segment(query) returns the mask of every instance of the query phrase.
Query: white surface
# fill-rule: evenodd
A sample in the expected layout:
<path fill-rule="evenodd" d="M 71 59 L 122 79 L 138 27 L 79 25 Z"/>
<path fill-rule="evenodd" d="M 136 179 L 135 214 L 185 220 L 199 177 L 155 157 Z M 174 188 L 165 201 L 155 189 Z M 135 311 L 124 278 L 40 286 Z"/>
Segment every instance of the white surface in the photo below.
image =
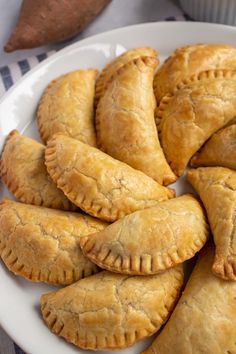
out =
<path fill-rule="evenodd" d="M 136 46 L 152 46 L 157 49 L 162 60 L 177 47 L 193 43 L 206 42 L 217 42 L 235 44 L 236 40 L 236 29 L 224 26 L 196 23 L 160 22 L 158 23 L 144 24 L 105 33 L 83 41 L 61 51 L 38 66 L 27 75 L 7 93 L 0 103 L 0 149 L 8 133 L 15 128 L 28 135 L 38 138 L 34 117 L 37 104 L 44 88 L 52 79 L 65 72 L 78 68 L 93 67 L 102 68 L 106 62 L 126 49 Z M 19 345 L 27 352 L 31 354 L 60 354 L 85 353 L 68 344 L 51 333 L 44 324 L 40 316 L 39 305 L 39 298 L 42 293 L 50 291 L 53 287 L 40 284 L 33 284 L 11 274 L 1 263 L 0 268 L 0 292 L 1 296 L 0 307 L 0 324 Z M 119 353 L 137 353 L 148 344 L 141 342 L 135 346 Z M 178 182 L 177 189 L 178 194 L 182 194 L 187 189 L 183 183 Z M 6 190 L 1 186 L 0 197 L 7 194 Z"/>
<path fill-rule="evenodd" d="M 3 47 L 16 23 L 21 2 L 20 0 L 0 0 L 0 67 L 26 58 L 38 54 L 52 50 L 62 48 L 69 44 L 98 33 L 124 26 L 140 23 L 163 20 L 169 16 L 178 16 L 182 14 L 182 12 L 177 4 L 177 0 L 113 0 L 97 18 L 80 34 L 72 40 L 55 45 L 52 44 L 47 46 L 40 47 L 36 49 L 26 50 L 21 50 L 8 54 L 3 51 Z"/>
<path fill-rule="evenodd" d="M 231 25 L 236 25 L 236 0 L 179 0 L 184 10 L 194 19 L 200 21 L 219 23 Z"/>

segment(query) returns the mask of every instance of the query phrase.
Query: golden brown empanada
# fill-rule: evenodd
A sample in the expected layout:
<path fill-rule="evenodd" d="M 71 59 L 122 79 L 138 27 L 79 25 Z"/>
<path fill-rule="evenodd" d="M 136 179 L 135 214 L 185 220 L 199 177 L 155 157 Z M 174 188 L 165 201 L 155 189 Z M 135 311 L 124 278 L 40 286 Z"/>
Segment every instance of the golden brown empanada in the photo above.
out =
<path fill-rule="evenodd" d="M 206 167 L 188 171 L 188 180 L 197 191 L 206 209 L 211 228 L 213 234 L 216 247 L 216 252 L 213 267 L 213 272 L 217 275 L 225 279 L 236 281 L 236 220 L 235 216 L 236 204 L 236 171 L 221 167 Z"/>
<path fill-rule="evenodd" d="M 220 130 L 213 135 L 206 143 L 199 152 L 195 154 L 191 160 L 191 166 L 195 167 L 202 166 L 220 166 L 230 168 L 236 170 L 236 123 Z"/>
<path fill-rule="evenodd" d="M 9 190 L 18 200 L 27 204 L 31 204 L 40 205 L 57 209 L 70 210 L 75 210 L 78 208 L 68 200 L 61 190 L 58 189 L 51 179 L 47 172 L 44 161 L 45 146 L 32 139 L 21 135 L 14 129 L 8 136 L 5 143 L 1 157 L 0 164 L 0 177 Z"/>
<path fill-rule="evenodd" d="M 182 262 L 194 256 L 203 246 L 207 240 L 208 236 L 208 228 L 202 208 L 198 201 L 190 194 L 159 203 L 157 206 L 133 213 L 117 221 L 101 231 L 92 235 L 87 236 L 80 238 L 80 245 L 85 256 L 103 268 L 107 269 L 114 272 L 129 274 L 153 274 L 161 272 Z"/>
<path fill-rule="evenodd" d="M 135 48 L 126 51 L 121 55 L 117 57 L 112 61 L 106 65 L 100 74 L 97 80 L 95 88 L 95 104 L 97 105 L 99 101 L 99 100 L 103 95 L 106 88 L 107 84 L 115 73 L 125 64 L 139 57 L 144 56 L 152 57 L 157 58 L 157 52 L 153 48 L 147 47 Z"/>
<path fill-rule="evenodd" d="M 0 202 L 0 256 L 10 271 L 27 279 L 36 282 L 40 281 L 55 284 L 60 284 L 65 285 L 70 284 L 84 277 L 97 272 L 98 268 L 83 255 L 79 245 L 79 237 L 101 230 L 108 225 L 106 223 L 83 214 L 61 211 L 19 203 L 5 199 Z"/>
<path fill-rule="evenodd" d="M 91 69 L 86 70 L 77 70 L 61 76 L 50 83 L 44 92 L 40 101 L 37 113 L 38 126 L 41 137 L 44 142 L 51 138 L 54 133 L 61 133 L 72 137 L 90 145 L 96 146 L 96 138 L 94 124 L 94 103 L 95 81 L 97 73 L 97 70 Z"/>
<path fill-rule="evenodd" d="M 157 331 L 167 319 L 174 306 L 179 295 L 183 280 L 182 266 L 178 266 L 159 275 L 155 275 L 147 277 L 141 276 L 130 276 L 111 273 L 107 271 L 104 271 L 85 279 L 81 280 L 74 284 L 58 291 L 46 294 L 41 297 L 41 306 L 43 317 L 47 325 L 53 332 L 79 347 L 87 349 L 100 350 L 112 350 L 124 348 L 132 345 L 137 341 L 151 335 Z"/>
<path fill-rule="evenodd" d="M 142 354 L 212 354 L 235 353 L 236 325 L 236 283 L 232 282 L 227 282 L 214 276 L 211 271 L 211 267 L 214 253 L 213 248 L 208 247 L 203 250 L 183 293 L 172 315 L 163 330 L 156 338 L 150 347 L 145 350 Z"/>
<path fill-rule="evenodd" d="M 99 150 L 72 138 L 57 134 L 48 143 L 45 156 L 46 164 L 49 174 L 54 181 L 70 200 L 82 209 L 89 214 L 108 221 L 114 221 L 134 211 L 150 207 L 154 205 L 159 201 L 165 200 L 174 196 L 174 191 L 166 188 L 160 185 L 152 179 L 144 174 L 121 162 L 112 158 Z"/>
<path fill-rule="evenodd" d="M 199 44 L 195 45 L 189 45 L 181 48 L 177 48 L 169 58 L 165 61 L 156 74 L 154 80 L 154 91 L 158 104 L 165 95 L 171 93 L 176 86 L 193 75 L 197 75 L 202 71 L 218 69 L 227 69 L 231 70 L 236 69 L 236 48 L 225 44 Z"/>
<path fill-rule="evenodd" d="M 160 145 L 154 119 L 155 99 L 153 92 L 153 75 L 158 62 L 155 57 L 140 57 L 128 63 L 119 69 L 114 75 L 112 79 L 99 102 L 96 114 L 97 143 L 99 148 L 113 157 L 128 164 L 134 168 L 140 170 L 160 183 L 166 185 L 174 182 L 176 178 L 166 161 L 165 157 Z"/>
<path fill-rule="evenodd" d="M 172 95 L 164 97 L 157 111 L 157 124 L 159 125 L 160 139 L 166 158 L 175 174 L 181 176 L 190 159 L 199 149 L 211 135 L 224 126 L 236 116 L 236 71 L 230 71 L 214 70 L 216 71 L 203 72 L 183 84 L 178 86 Z"/>

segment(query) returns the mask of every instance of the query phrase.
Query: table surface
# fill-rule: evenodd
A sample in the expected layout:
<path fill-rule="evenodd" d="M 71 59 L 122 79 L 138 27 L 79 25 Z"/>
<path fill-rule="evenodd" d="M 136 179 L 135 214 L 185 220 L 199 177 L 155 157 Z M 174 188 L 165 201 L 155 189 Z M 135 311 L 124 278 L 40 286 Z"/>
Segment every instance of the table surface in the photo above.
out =
<path fill-rule="evenodd" d="M 18 13 L 21 3 L 19 0 L 0 0 L 0 67 L 42 53 L 52 50 L 57 50 L 86 37 L 109 30 L 134 24 L 163 20 L 168 17 L 175 16 L 181 16 L 182 12 L 178 4 L 178 0 L 113 0 L 103 12 L 79 35 L 72 40 L 55 45 L 50 45 L 30 50 L 21 50 L 8 54 L 4 52 L 3 47 L 7 40 L 13 27 L 17 21 Z M 0 327 L 0 354 L 16 354 L 14 344 Z"/>

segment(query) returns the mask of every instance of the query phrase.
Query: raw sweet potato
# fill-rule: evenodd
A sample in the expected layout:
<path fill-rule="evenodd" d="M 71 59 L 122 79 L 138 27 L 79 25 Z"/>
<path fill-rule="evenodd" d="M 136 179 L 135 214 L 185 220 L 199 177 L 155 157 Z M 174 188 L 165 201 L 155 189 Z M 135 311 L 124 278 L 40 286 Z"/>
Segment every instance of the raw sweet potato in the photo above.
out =
<path fill-rule="evenodd" d="M 111 0 L 23 0 L 17 25 L 13 31 L 9 39 L 4 48 L 7 53 L 19 49 L 23 49 L 37 47 L 49 43 L 62 41 L 75 35 L 84 29 L 94 18 Z"/>

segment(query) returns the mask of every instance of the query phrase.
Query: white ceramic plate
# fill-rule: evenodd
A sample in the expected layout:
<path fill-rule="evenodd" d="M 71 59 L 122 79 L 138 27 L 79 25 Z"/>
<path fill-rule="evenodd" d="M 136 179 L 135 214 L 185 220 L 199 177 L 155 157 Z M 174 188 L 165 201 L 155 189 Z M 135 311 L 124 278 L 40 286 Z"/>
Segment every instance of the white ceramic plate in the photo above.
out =
<path fill-rule="evenodd" d="M 45 87 L 51 80 L 64 73 L 80 68 L 96 67 L 100 69 L 109 61 L 129 48 L 141 46 L 151 46 L 157 49 L 162 61 L 167 56 L 177 47 L 193 43 L 209 42 L 227 43 L 235 46 L 236 40 L 236 29 L 232 27 L 199 23 L 173 22 L 159 22 L 128 27 L 101 34 L 79 42 L 62 50 L 39 65 L 15 85 L 3 98 L 0 102 L 0 152 L 6 136 L 13 129 L 17 129 L 27 135 L 39 139 L 35 122 L 35 113 L 38 101 Z M 19 346 L 29 354 L 59 354 L 86 353 L 80 350 L 53 335 L 44 324 L 41 318 L 39 308 L 39 299 L 41 294 L 56 288 L 42 284 L 34 284 L 12 275 L 0 262 L 0 324 Z M 149 343 L 150 339 L 145 342 L 141 342 L 131 348 L 121 351 L 122 354 L 138 353 Z M 178 194 L 182 194 L 187 188 L 184 183 L 178 182 L 177 187 Z M 4 187 L 0 184 L 0 197 L 9 195 Z"/>

